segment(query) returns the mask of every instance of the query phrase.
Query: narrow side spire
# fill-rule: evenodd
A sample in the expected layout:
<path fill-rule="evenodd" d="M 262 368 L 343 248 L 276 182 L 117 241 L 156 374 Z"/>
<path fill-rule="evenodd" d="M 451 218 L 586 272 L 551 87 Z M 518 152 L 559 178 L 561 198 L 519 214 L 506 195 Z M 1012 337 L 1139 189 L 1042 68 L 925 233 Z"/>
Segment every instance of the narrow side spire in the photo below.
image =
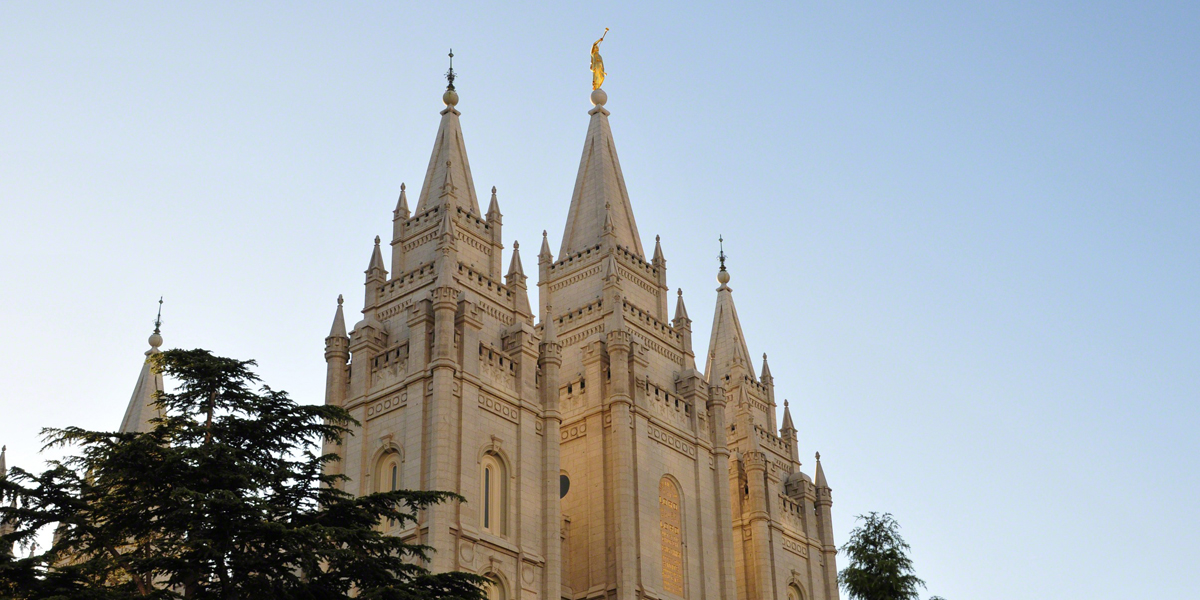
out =
<path fill-rule="evenodd" d="M 781 430 L 783 432 L 795 432 L 796 430 L 794 426 L 792 416 L 791 416 L 788 402 L 785 398 L 784 403 L 784 415 Z"/>
<path fill-rule="evenodd" d="M 761 373 L 760 377 L 760 381 L 764 383 L 768 383 L 773 380 L 768 364 L 767 353 L 763 353 L 763 360 Z"/>
<path fill-rule="evenodd" d="M 662 265 L 666 263 L 661 246 L 661 236 L 655 235 L 655 248 L 652 260 L 653 264 L 658 265 Z"/>

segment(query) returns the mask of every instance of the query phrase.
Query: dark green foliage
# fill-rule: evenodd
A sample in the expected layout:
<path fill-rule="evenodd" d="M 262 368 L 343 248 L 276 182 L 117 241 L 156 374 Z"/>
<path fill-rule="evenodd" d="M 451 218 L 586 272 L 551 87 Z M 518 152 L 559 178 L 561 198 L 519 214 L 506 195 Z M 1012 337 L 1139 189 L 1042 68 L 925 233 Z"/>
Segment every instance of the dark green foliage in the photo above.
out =
<path fill-rule="evenodd" d="M 178 386 L 158 400 L 166 415 L 145 434 L 96 432 L 73 428 L 44 430 L 47 447 L 78 447 L 78 453 L 37 476 L 16 468 L 0 484 L 4 505 L 15 497 L 17 506 L 0 508 L 0 516 L 16 529 L 0 541 L 27 549 L 38 531 L 55 526 L 54 546 L 28 559 L 0 558 L 0 597 L 99 600 L 142 598 L 326 600 L 352 597 L 386 600 L 483 598 L 481 577 L 464 573 L 431 574 L 419 564 L 431 549 L 383 534 L 377 525 L 386 519 L 412 525 L 417 511 L 439 502 L 461 500 L 457 495 L 440 492 L 395 491 L 355 497 L 336 488 L 343 477 L 324 473 L 323 466 L 338 457 L 317 454 L 321 440 L 339 440 L 354 422 L 341 407 L 300 405 L 281 392 L 257 384 L 252 362 L 218 357 L 204 350 L 172 350 L 154 356 L 158 368 Z"/>
<path fill-rule="evenodd" d="M 913 574 L 912 562 L 907 555 L 910 548 L 900 535 L 899 526 L 891 514 L 870 512 L 867 516 L 858 516 L 861 525 L 852 530 L 850 538 L 839 550 L 849 556 L 849 565 L 840 572 L 838 577 L 839 583 L 851 600 L 918 600 L 918 588 L 924 588 L 924 582 Z"/>

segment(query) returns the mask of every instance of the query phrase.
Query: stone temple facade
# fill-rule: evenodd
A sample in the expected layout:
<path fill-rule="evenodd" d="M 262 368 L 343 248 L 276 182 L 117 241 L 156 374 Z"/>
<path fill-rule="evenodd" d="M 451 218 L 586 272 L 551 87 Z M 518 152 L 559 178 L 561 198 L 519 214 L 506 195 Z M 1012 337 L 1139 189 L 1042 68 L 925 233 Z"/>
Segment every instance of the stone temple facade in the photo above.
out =
<path fill-rule="evenodd" d="M 461 494 L 467 502 L 438 504 L 423 514 L 417 527 L 382 526 L 435 548 L 430 569 L 473 571 L 490 577 L 492 598 L 549 599 L 837 600 L 835 549 L 831 524 L 831 493 L 818 458 L 813 478 L 800 471 L 796 428 L 785 403 L 782 425 L 777 425 L 774 380 L 765 357 L 756 375 L 722 263 L 712 332 L 703 371 L 696 368 L 691 323 L 683 298 L 668 288 L 664 253 L 657 238 L 649 258 L 641 241 L 616 151 L 603 89 L 596 91 L 566 225 L 556 255 L 545 234 L 537 258 L 537 304 L 530 303 L 528 280 L 516 242 L 504 267 L 501 214 L 494 187 L 485 211 L 477 196 L 460 124 L 457 93 L 450 86 L 421 191 L 412 207 L 404 185 L 394 212 L 389 262 L 377 237 L 366 272 L 363 318 L 348 330 L 340 297 L 326 346 L 327 402 L 347 408 L 362 425 L 339 446 L 325 448 L 343 458 L 332 467 L 350 478 L 345 489 L 360 494 L 393 489 L 447 490 Z M 163 383 L 144 367 L 122 428 L 135 429 L 154 414 L 151 399 Z"/>

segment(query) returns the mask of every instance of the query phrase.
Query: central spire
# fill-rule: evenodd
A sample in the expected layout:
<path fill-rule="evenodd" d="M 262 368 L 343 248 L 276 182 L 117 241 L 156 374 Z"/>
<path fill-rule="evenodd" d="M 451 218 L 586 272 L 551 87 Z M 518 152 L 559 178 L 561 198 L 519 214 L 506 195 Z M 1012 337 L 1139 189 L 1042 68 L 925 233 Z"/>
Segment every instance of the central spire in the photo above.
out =
<path fill-rule="evenodd" d="M 455 108 L 459 99 L 454 83 L 458 76 L 452 67 L 453 52 L 448 53 L 452 64 L 446 74 L 448 84 L 442 99 L 446 107 L 441 113 L 442 117 L 436 137 L 433 150 L 421 190 L 415 212 L 419 214 L 435 206 L 445 204 L 458 206 L 475 215 L 481 215 L 459 120 L 460 112 Z M 465 191 L 457 194 L 443 194 L 446 181 L 451 181 Z"/>
<path fill-rule="evenodd" d="M 595 107 L 588 112 L 591 116 L 559 255 L 560 259 L 599 243 L 607 226 L 611 226 L 616 243 L 645 258 L 608 120 L 610 112 L 604 108 L 608 95 L 601 89 L 595 89 L 590 96 Z"/>

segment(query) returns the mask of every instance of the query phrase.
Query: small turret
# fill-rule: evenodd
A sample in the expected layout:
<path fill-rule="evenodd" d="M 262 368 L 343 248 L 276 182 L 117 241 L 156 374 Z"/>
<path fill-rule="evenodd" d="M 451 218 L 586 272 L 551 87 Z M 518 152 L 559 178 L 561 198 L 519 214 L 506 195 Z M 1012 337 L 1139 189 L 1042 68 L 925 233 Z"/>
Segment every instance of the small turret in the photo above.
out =
<path fill-rule="evenodd" d="M 348 338 L 343 309 L 344 298 L 340 294 L 337 299 L 337 306 L 332 326 L 328 338 Z"/>
<path fill-rule="evenodd" d="M 661 236 L 656 235 L 656 241 L 655 248 L 652 260 L 652 264 L 656 266 L 665 266 L 666 261 L 663 255 L 661 244 Z"/>
<path fill-rule="evenodd" d="M 677 289 L 677 299 L 674 318 L 672 320 L 672 327 L 680 333 L 682 340 L 685 357 L 683 365 L 685 369 L 695 369 L 695 359 L 692 344 L 692 339 L 691 320 L 688 316 L 682 294 L 682 289 Z"/>
<path fill-rule="evenodd" d="M 343 296 L 339 295 L 337 299 L 337 306 L 330 332 L 325 341 L 325 355 L 327 366 L 326 404 L 342 406 L 346 398 L 348 391 L 347 387 L 348 381 L 346 370 L 347 363 L 350 357 L 349 348 L 350 341 L 346 327 L 343 309 Z"/>
<path fill-rule="evenodd" d="M 502 216 L 498 204 L 497 189 L 494 185 L 491 189 L 491 197 L 489 206 L 486 216 L 492 249 L 489 265 L 489 278 L 500 279 L 502 264 L 502 233 L 503 229 Z"/>
<path fill-rule="evenodd" d="M 514 309 L 518 313 L 527 317 L 532 317 L 531 308 L 529 302 L 526 282 L 527 278 L 523 271 L 523 268 L 519 254 L 519 242 L 514 241 L 512 257 L 508 272 L 505 277 L 506 285 L 513 291 Z"/>
<path fill-rule="evenodd" d="M 786 441 L 792 463 L 799 465 L 798 456 L 798 442 L 797 431 L 794 425 L 787 400 L 785 398 L 784 403 L 784 410 L 783 423 L 780 432 L 780 436 Z"/>
<path fill-rule="evenodd" d="M 539 254 L 539 264 L 544 263 L 553 263 L 553 255 L 550 249 L 546 230 L 543 230 L 543 238 L 541 248 Z"/>
<path fill-rule="evenodd" d="M 831 489 L 827 483 L 823 468 L 820 461 L 820 454 L 818 451 L 815 455 L 816 465 L 815 484 L 818 490 L 824 490 L 828 491 Z"/>
<path fill-rule="evenodd" d="M 538 281 L 540 310 L 539 311 L 539 321 L 544 322 L 550 317 L 549 308 L 551 301 L 551 295 L 549 283 L 550 275 L 550 269 L 553 262 L 553 255 L 550 249 L 546 230 L 543 230 L 542 242 L 538 257 L 538 265 L 539 277 Z"/>
<path fill-rule="evenodd" d="M 377 301 L 380 286 L 387 281 L 387 271 L 384 266 L 380 245 L 381 240 L 379 236 L 375 236 L 374 246 L 368 268 L 365 272 L 366 276 L 365 285 L 366 289 L 365 294 L 365 306 L 369 307 L 374 306 Z"/>
<path fill-rule="evenodd" d="M 404 272 L 405 268 L 404 260 L 403 241 L 405 227 L 410 215 L 406 193 L 406 187 L 403 182 L 396 207 L 393 212 L 393 237 L 391 242 L 392 250 L 391 262 L 392 272 L 398 275 Z"/>
<path fill-rule="evenodd" d="M 489 207 L 486 216 L 487 221 L 494 223 L 500 223 L 503 218 L 498 206 L 497 189 L 494 185 L 491 189 L 491 197 Z"/>
<path fill-rule="evenodd" d="M 394 221 L 402 221 L 408 219 L 410 215 L 406 192 L 406 183 L 401 183 L 401 190 L 396 207 L 393 212 L 394 217 Z"/>
<path fill-rule="evenodd" d="M 766 353 L 764 353 L 760 380 L 764 385 L 770 385 L 774 382 L 768 364 L 768 358 Z"/>

